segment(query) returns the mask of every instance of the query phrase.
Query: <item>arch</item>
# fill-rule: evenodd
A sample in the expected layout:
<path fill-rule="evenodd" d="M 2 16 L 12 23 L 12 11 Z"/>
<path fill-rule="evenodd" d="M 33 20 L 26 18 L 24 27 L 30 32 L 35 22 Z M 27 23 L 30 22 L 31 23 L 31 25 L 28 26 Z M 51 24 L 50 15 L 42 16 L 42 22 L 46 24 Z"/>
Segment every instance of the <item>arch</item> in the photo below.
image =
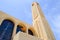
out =
<path fill-rule="evenodd" d="M 26 32 L 26 28 L 25 27 L 21 25 L 17 25 L 17 28 L 16 33 L 20 32 L 18 31 L 22 32 Z"/>
<path fill-rule="evenodd" d="M 0 40 L 11 40 L 12 35 L 14 27 L 14 23 L 10 20 L 8 19 L 6 19 L 2 21 L 2 23 L 0 27 Z"/>
<path fill-rule="evenodd" d="M 28 35 L 29 33 L 29 29 L 30 31 L 32 34 L 29 35 L 36 36 L 36 33 L 34 27 L 29 27 L 31 28 L 28 28 Z"/>
<path fill-rule="evenodd" d="M 32 31 L 33 30 L 28 29 L 28 34 L 33 35 L 34 35 Z"/>
<path fill-rule="evenodd" d="M 22 30 L 26 32 L 26 26 L 22 23 L 18 24 L 23 27 Z"/>

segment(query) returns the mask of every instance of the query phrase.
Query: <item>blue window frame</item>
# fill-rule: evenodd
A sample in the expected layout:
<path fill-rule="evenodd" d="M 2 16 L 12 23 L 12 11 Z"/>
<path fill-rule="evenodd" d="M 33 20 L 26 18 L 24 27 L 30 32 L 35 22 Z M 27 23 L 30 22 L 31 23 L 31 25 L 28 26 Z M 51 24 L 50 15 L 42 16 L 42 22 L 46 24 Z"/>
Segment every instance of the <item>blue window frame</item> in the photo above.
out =
<path fill-rule="evenodd" d="M 11 40 L 12 35 L 14 26 L 14 23 L 12 21 L 8 20 L 4 20 L 1 25 L 0 28 L 0 40 Z"/>
<path fill-rule="evenodd" d="M 18 25 L 17 24 L 17 28 L 16 33 L 20 32 L 18 31 L 23 32 L 21 28 L 24 28 L 22 26 Z"/>

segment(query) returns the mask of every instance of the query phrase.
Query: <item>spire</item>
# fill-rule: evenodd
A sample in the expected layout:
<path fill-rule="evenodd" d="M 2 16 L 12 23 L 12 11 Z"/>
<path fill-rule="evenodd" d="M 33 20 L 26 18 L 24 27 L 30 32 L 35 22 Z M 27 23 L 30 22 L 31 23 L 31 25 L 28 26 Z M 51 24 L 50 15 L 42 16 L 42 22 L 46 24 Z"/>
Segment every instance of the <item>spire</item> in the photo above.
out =
<path fill-rule="evenodd" d="M 38 3 L 37 2 L 33 2 L 32 5 L 32 11 L 33 19 L 34 19 L 38 16 L 37 11 L 37 9 L 36 11 Z"/>
<path fill-rule="evenodd" d="M 32 11 L 33 21 L 33 25 L 35 29 L 37 36 L 38 37 L 39 37 L 44 40 L 55 40 L 54 37 L 53 32 L 52 32 L 48 23 L 44 16 L 42 11 L 41 8 L 37 2 L 33 2 L 32 5 Z"/>

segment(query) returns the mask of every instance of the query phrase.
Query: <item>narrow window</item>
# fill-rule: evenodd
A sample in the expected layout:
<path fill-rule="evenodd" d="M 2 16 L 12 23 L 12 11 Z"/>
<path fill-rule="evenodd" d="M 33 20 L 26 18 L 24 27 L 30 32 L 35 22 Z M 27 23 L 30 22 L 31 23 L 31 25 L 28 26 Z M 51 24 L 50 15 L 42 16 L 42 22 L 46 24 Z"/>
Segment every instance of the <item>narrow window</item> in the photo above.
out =
<path fill-rule="evenodd" d="M 33 35 L 33 33 L 29 28 L 28 33 L 28 34 Z"/>
<path fill-rule="evenodd" d="M 23 27 L 19 25 L 17 25 L 17 28 L 16 33 L 20 32 L 18 31 L 23 32 L 22 29 Z"/>
<path fill-rule="evenodd" d="M 0 40 L 11 40 L 12 35 L 14 26 L 14 23 L 12 21 L 8 20 L 4 20 L 1 25 L 0 28 Z"/>

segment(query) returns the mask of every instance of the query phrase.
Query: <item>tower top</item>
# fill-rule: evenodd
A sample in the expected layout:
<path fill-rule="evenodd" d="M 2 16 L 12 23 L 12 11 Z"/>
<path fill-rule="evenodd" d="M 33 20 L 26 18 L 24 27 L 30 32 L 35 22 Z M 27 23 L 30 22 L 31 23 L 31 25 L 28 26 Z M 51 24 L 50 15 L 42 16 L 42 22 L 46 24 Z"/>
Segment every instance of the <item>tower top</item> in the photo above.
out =
<path fill-rule="evenodd" d="M 35 2 L 34 3 L 33 1 L 32 6 L 35 5 L 39 5 L 39 3 Z"/>

